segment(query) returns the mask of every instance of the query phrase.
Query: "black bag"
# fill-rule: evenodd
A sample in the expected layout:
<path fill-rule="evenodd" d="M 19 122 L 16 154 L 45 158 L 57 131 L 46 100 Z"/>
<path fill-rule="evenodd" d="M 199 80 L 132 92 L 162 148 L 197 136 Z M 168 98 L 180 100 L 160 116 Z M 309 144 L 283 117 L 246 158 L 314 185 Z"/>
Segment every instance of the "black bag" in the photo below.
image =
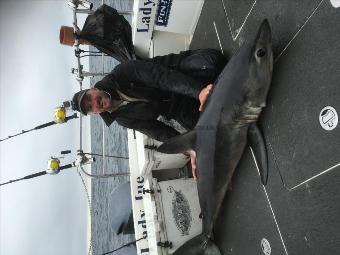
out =
<path fill-rule="evenodd" d="M 119 61 L 124 62 L 128 60 L 135 59 L 135 55 L 132 40 L 132 31 L 131 27 L 129 23 L 124 17 L 125 16 L 119 14 L 116 9 L 104 4 L 100 7 L 92 14 L 88 16 L 81 32 L 79 35 L 79 39 L 83 39 L 89 42 L 100 51 L 113 57 Z"/>

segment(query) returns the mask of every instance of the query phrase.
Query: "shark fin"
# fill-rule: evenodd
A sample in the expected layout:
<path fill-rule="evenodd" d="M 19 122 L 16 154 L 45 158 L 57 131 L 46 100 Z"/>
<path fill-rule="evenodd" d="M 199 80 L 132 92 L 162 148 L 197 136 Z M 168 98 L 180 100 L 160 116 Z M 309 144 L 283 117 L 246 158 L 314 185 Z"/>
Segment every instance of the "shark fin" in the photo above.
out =
<path fill-rule="evenodd" d="M 253 151 L 260 174 L 262 184 L 265 185 L 267 184 L 268 176 L 268 157 L 267 150 L 263 135 L 261 131 L 258 126 L 254 123 L 249 126 L 248 133 L 248 142 Z"/>
<path fill-rule="evenodd" d="M 213 241 L 203 234 L 201 234 L 197 236 L 188 241 L 175 251 L 174 255 L 221 255 L 221 253 L 219 249 Z"/>
<path fill-rule="evenodd" d="M 165 142 L 159 147 L 158 146 L 157 151 L 164 153 L 170 154 L 183 153 L 188 151 L 193 150 L 195 144 L 196 138 L 196 132 L 194 131 L 190 131 L 190 132 L 174 137 L 170 139 Z"/>

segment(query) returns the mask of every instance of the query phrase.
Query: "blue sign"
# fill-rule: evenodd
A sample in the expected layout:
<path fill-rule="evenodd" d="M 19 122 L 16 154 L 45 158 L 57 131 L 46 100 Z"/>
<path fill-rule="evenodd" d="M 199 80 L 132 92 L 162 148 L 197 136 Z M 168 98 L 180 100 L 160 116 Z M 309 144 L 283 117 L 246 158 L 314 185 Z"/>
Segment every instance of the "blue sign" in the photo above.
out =
<path fill-rule="evenodd" d="M 155 20 L 156 25 L 161 26 L 165 26 L 165 28 L 168 24 L 168 21 L 171 9 L 172 1 L 173 0 L 159 0 L 159 2 L 156 17 L 156 22 Z"/>

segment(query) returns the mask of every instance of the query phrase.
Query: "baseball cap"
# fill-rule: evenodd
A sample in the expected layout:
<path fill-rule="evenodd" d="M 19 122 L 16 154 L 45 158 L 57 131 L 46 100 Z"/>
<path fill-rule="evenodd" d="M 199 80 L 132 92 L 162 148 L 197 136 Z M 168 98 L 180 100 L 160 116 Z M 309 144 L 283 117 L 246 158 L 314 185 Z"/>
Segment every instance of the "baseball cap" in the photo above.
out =
<path fill-rule="evenodd" d="M 83 101 L 84 97 L 86 93 L 89 89 L 84 89 L 86 90 L 82 90 L 74 94 L 73 99 L 72 97 L 73 106 L 73 110 L 74 110 L 78 111 L 84 115 L 87 115 L 87 112 L 84 106 Z"/>

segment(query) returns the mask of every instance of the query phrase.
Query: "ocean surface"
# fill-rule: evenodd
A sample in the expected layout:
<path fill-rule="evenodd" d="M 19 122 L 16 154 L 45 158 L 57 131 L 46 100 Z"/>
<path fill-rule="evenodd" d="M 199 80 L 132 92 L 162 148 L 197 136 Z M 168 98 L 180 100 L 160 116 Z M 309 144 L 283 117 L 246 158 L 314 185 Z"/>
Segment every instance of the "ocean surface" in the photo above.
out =
<path fill-rule="evenodd" d="M 96 179 L 92 179 L 92 219 L 91 223 L 92 233 L 92 255 L 99 255 L 112 250 L 134 239 L 134 235 L 124 235 L 116 236 L 110 226 L 110 217 L 109 206 L 112 202 L 110 199 L 111 192 L 119 185 L 130 180 L 126 175 L 122 177 L 115 177 Z M 121 156 L 128 157 L 127 134 L 127 130 L 116 123 L 114 123 L 108 128 L 99 116 L 91 116 L 91 145 L 92 153 Z M 106 174 L 129 171 L 129 164 L 127 159 L 121 159 L 108 157 L 104 158 L 96 156 L 96 162 L 92 164 L 92 174 Z M 111 57 L 106 56 L 102 57 L 90 57 L 90 72 L 102 72 L 109 73 L 119 62 Z M 118 10 L 132 10 L 133 6 L 133 0 L 99 0 L 91 1 L 94 5 L 95 10 L 104 3 Z M 91 87 L 104 76 L 91 78 Z M 131 15 L 125 15 L 126 19 L 131 23 Z M 90 45 L 90 51 L 95 51 L 97 50 Z"/>

